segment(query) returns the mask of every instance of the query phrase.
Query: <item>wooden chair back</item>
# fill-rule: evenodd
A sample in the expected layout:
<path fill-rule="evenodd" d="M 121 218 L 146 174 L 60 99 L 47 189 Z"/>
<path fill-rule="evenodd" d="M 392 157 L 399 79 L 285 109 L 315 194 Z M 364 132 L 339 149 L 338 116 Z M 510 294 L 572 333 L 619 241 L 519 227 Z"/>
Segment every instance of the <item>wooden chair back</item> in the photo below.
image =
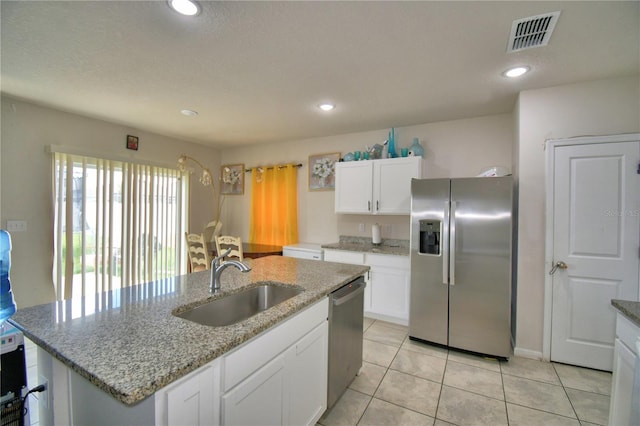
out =
<path fill-rule="evenodd" d="M 243 261 L 243 252 L 242 241 L 240 237 L 228 236 L 217 236 L 216 239 L 216 252 L 218 256 L 222 255 L 231 247 L 231 252 L 222 260 L 226 260 L 230 258 L 234 258 Z"/>
<path fill-rule="evenodd" d="M 211 262 L 203 235 L 204 234 L 193 234 L 185 233 L 189 260 L 191 269 L 191 272 L 196 272 L 204 270 L 209 270 Z"/>

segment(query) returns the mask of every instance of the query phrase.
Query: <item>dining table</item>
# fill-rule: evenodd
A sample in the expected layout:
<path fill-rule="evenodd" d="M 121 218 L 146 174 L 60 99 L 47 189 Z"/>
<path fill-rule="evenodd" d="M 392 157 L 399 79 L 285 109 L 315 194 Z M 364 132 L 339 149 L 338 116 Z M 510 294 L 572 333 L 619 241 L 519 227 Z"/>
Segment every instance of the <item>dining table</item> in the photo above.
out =
<path fill-rule="evenodd" d="M 282 255 L 283 247 L 279 245 L 273 245 L 256 243 L 248 242 L 242 242 L 243 250 L 243 256 L 246 258 L 251 258 L 253 259 L 267 256 L 276 255 Z M 217 253 L 215 243 L 209 242 L 207 245 L 209 252 L 212 256 L 212 258 L 217 256 Z"/>

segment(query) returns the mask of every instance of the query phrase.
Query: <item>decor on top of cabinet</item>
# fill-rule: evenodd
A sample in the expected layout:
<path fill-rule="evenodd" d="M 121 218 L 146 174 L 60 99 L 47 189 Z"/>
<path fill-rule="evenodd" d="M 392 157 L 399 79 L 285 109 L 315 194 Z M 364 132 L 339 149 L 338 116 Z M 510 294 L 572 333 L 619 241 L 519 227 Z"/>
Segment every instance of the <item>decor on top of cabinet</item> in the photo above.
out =
<path fill-rule="evenodd" d="M 339 161 L 341 153 L 336 153 L 318 154 L 309 156 L 309 190 L 315 191 L 320 190 L 333 190 L 335 187 L 335 163 Z"/>
<path fill-rule="evenodd" d="M 244 164 L 235 164 L 231 165 L 221 165 L 221 193 L 227 195 L 244 195 Z"/>
<path fill-rule="evenodd" d="M 419 142 L 419 138 L 415 137 L 414 139 L 413 137 L 413 143 L 409 149 L 408 155 L 411 157 L 415 156 L 416 157 L 424 157 L 424 150 L 422 146 L 421 146 Z"/>
<path fill-rule="evenodd" d="M 193 173 L 193 168 L 187 166 L 189 162 L 195 163 L 201 170 L 203 172 L 199 178 L 200 183 L 204 186 L 210 186 L 212 191 L 212 196 L 214 215 L 213 221 L 209 222 L 204 231 L 206 241 L 214 242 L 216 236 L 220 234 L 222 226 L 220 219 L 221 211 L 224 199 L 221 193 L 216 193 L 216 189 L 213 180 L 212 174 L 210 169 L 206 167 L 200 162 L 194 158 L 185 154 L 181 154 L 178 159 L 178 167 L 181 172 L 186 172 Z"/>
<path fill-rule="evenodd" d="M 388 142 L 384 140 L 383 144 L 376 144 L 371 147 L 367 146 L 366 149 L 369 154 L 370 159 L 374 160 L 377 159 L 381 159 L 383 155 L 384 147 Z"/>
<path fill-rule="evenodd" d="M 395 149 L 395 129 L 393 128 L 392 127 L 389 133 L 388 142 L 387 158 L 394 158 L 398 157 L 396 152 Z"/>

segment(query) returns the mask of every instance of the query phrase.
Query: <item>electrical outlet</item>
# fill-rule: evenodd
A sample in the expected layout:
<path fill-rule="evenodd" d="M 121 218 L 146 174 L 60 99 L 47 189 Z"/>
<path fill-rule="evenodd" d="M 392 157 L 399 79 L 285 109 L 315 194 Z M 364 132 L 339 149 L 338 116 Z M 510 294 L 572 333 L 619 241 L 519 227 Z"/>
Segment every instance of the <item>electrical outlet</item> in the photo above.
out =
<path fill-rule="evenodd" d="M 365 224 L 363 223 L 359 223 L 358 228 L 360 233 L 364 233 L 365 231 Z"/>
<path fill-rule="evenodd" d="M 48 409 L 50 405 L 50 401 L 49 399 L 50 395 L 50 391 L 48 381 L 44 376 L 39 375 L 38 380 L 39 378 L 38 383 L 41 384 L 45 385 L 45 390 L 35 395 L 38 399 L 38 404 L 42 404 L 42 408 Z"/>
<path fill-rule="evenodd" d="M 7 228 L 6 230 L 10 232 L 23 232 L 27 230 L 27 222 L 25 221 L 9 220 L 7 222 Z"/>
<path fill-rule="evenodd" d="M 383 224 L 382 226 L 382 230 L 387 237 L 391 234 L 392 234 L 392 225 L 390 224 Z"/>

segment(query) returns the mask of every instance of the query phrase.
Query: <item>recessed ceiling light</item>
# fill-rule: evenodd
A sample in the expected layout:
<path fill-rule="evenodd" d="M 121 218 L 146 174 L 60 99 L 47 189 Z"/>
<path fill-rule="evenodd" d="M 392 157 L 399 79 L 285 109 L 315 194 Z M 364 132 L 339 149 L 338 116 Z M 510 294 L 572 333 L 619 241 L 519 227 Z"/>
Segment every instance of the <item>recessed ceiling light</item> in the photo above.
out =
<path fill-rule="evenodd" d="M 197 3 L 191 0 L 167 0 L 172 9 L 181 14 L 188 16 L 193 16 L 198 14 L 200 9 Z"/>
<path fill-rule="evenodd" d="M 321 103 L 323 104 L 319 104 L 318 107 L 319 108 L 324 111 L 330 111 L 334 109 L 335 107 L 335 105 L 330 103 Z"/>
<path fill-rule="evenodd" d="M 530 67 L 526 66 L 519 66 L 507 70 L 502 73 L 504 77 L 513 78 L 521 76 L 526 73 L 530 70 Z"/>
<path fill-rule="evenodd" d="M 192 116 L 190 117 L 196 116 L 199 114 L 198 112 L 193 110 L 187 109 L 183 109 L 180 111 L 183 115 L 188 116 Z"/>

